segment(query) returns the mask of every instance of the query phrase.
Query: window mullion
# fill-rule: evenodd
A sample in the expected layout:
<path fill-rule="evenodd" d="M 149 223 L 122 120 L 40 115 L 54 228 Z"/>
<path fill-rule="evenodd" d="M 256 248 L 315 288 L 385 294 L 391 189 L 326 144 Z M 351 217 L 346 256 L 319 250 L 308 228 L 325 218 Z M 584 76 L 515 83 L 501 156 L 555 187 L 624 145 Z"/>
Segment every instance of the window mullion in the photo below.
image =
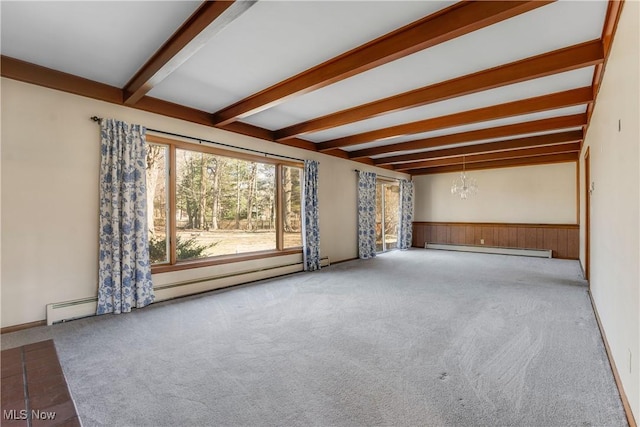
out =
<path fill-rule="evenodd" d="M 283 234 L 284 230 L 284 224 L 283 193 L 283 167 L 281 163 L 276 166 L 276 225 L 276 250 L 283 250 L 284 244 L 284 238 Z"/>
<path fill-rule="evenodd" d="M 169 166 L 168 170 L 169 176 L 169 200 L 170 212 L 168 220 L 169 220 L 170 252 L 170 264 L 175 266 L 177 259 L 177 252 L 176 247 L 177 243 L 176 218 L 176 190 L 177 192 L 176 183 L 176 149 L 175 145 L 169 145 Z"/>

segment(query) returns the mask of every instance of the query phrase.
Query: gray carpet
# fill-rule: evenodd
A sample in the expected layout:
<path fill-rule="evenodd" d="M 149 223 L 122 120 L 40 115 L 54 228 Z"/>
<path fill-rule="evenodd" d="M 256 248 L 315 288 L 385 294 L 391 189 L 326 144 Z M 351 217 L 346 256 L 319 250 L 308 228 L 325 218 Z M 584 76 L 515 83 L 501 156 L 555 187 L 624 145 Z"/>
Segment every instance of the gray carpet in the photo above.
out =
<path fill-rule="evenodd" d="M 373 260 L 341 263 L 314 273 L 303 273 L 155 305 L 128 315 L 97 317 L 2 335 L 2 349 L 53 338 L 83 425 L 158 426 L 549 426 L 625 426 L 626 421 L 578 263 L 573 261 L 425 250 L 386 253 Z"/>

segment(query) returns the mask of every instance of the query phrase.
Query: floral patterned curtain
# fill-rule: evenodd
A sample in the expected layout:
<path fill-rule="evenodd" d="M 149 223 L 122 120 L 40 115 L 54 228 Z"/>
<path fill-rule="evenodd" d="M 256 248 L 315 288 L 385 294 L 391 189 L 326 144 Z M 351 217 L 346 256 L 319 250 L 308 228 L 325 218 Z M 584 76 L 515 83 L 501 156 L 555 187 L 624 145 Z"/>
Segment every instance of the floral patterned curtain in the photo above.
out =
<path fill-rule="evenodd" d="M 304 182 L 303 185 L 304 207 L 303 220 L 303 255 L 304 271 L 310 271 L 318 270 L 321 268 L 320 261 L 320 242 L 318 212 L 318 162 L 311 160 L 305 160 Z"/>
<path fill-rule="evenodd" d="M 359 171 L 358 176 L 358 236 L 359 258 L 364 259 L 372 258 L 376 256 L 376 195 L 376 173 Z"/>
<path fill-rule="evenodd" d="M 153 302 L 154 298 L 149 257 L 148 236 L 146 210 L 146 154 L 147 150 L 144 127 L 110 119 L 101 121 L 100 207 L 99 224 L 99 274 L 97 314 L 130 312 L 133 307 L 141 308 Z"/>
<path fill-rule="evenodd" d="M 400 188 L 400 216 L 398 236 L 398 249 L 409 249 L 412 244 L 412 229 L 413 207 L 413 182 L 405 180 L 400 180 L 399 184 Z"/>

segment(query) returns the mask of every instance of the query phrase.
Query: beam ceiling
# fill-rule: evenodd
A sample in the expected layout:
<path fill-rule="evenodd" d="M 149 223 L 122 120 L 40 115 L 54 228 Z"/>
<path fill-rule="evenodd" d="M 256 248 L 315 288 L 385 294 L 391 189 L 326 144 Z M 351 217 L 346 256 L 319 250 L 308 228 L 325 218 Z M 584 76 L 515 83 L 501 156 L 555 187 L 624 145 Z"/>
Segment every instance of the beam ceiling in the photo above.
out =
<path fill-rule="evenodd" d="M 323 151 L 385 139 L 469 124 L 544 111 L 585 104 L 593 100 L 593 95 L 591 87 L 582 88 L 535 97 L 517 101 L 486 107 L 420 121 L 398 125 L 323 142 L 318 144 L 318 150 Z"/>
<path fill-rule="evenodd" d="M 412 169 L 411 167 L 407 168 L 405 162 L 413 162 L 417 161 L 464 155 L 469 155 L 489 152 L 493 152 L 533 147 L 537 146 L 550 145 L 573 142 L 579 142 L 583 140 L 583 130 L 576 130 L 551 134 L 512 139 L 495 142 L 429 151 L 405 155 L 380 158 L 374 160 L 374 164 L 379 165 L 396 164 L 393 169 L 400 170 Z"/>
<path fill-rule="evenodd" d="M 452 134 L 436 137 L 421 139 L 349 152 L 349 159 L 355 159 L 397 152 L 427 149 L 437 147 L 473 141 L 480 141 L 490 139 L 535 133 L 553 131 L 570 128 L 579 127 L 586 124 L 587 117 L 586 114 L 563 116 L 508 125 L 471 131 Z"/>
<path fill-rule="evenodd" d="M 483 153 L 473 153 L 470 155 L 462 155 L 450 157 L 445 157 L 432 159 L 419 162 L 405 163 L 395 166 L 393 170 L 402 171 L 415 169 L 453 165 L 469 164 L 497 160 L 521 158 L 527 158 L 545 155 L 573 152 L 580 152 L 580 145 L 578 142 L 573 142 L 561 144 L 508 150 L 504 151 Z"/>
<path fill-rule="evenodd" d="M 527 158 L 516 158 L 496 160 L 492 160 L 474 163 L 465 166 L 465 170 L 477 170 L 501 168 L 507 167 L 536 165 L 557 163 L 570 162 L 576 162 L 579 158 L 579 152 L 564 153 L 544 155 Z M 441 173 L 461 172 L 462 168 L 462 162 L 455 165 L 432 167 L 408 170 L 411 175 L 421 175 Z"/>
<path fill-rule="evenodd" d="M 471 69 L 480 71 L 458 77 L 453 71 L 436 83 L 397 93 L 368 103 L 337 111 L 288 126 L 259 127 L 239 120 L 302 95 L 328 86 L 418 52 L 488 27 L 516 29 L 505 21 L 539 8 L 554 1 L 461 1 L 342 54 L 258 92 L 214 113 L 147 96 L 148 92 L 195 55 L 202 47 L 218 40 L 215 36 L 253 5 L 254 0 L 204 2 L 138 70 L 124 87 L 116 87 L 2 55 L 0 73 L 5 77 L 184 120 L 272 142 L 327 154 L 413 175 L 459 171 L 463 155 L 470 169 L 480 169 L 575 161 L 589 121 L 624 1 L 609 1 L 599 37 L 593 33 L 533 51 L 536 55 L 510 62 L 507 54 L 501 66 L 497 60 Z M 481 100 L 485 91 L 531 80 L 537 92 L 549 94 L 499 104 L 484 102 L 484 107 L 436 117 L 415 117 L 393 126 L 376 125 L 376 117 L 474 94 Z M 590 86 L 553 93 L 544 77 L 595 66 Z M 307 141 L 299 136 L 356 123 L 360 133 L 318 142 Z M 478 124 L 512 117 L 512 124 L 446 134 L 449 128 Z M 553 110 L 585 105 L 585 113 L 557 116 L 569 113 Z M 544 112 L 551 118 L 526 121 L 525 115 Z M 415 140 L 393 143 L 394 138 L 416 135 Z M 535 12 L 530 25 L 552 7 Z M 245 19 L 259 19 L 256 7 Z M 440 130 L 437 136 L 426 137 L 417 135 Z M 373 143 L 377 146 L 359 149 L 355 146 Z M 290 118 L 273 120 L 292 124 Z M 605 13 L 604 5 L 599 9 L 601 18 Z M 571 87 L 577 87 L 585 83 L 574 83 Z M 511 60 L 519 57 L 511 53 Z"/>
<path fill-rule="evenodd" d="M 252 6 L 256 1 L 208 1 L 204 2 L 142 67 L 138 71 L 123 88 L 124 98 L 124 103 L 128 105 L 135 104 L 155 86 L 184 63 L 226 26 Z"/>
<path fill-rule="evenodd" d="M 380 115 L 437 102 L 521 82 L 598 64 L 604 60 L 604 51 L 600 39 L 588 42 L 525 59 L 431 85 L 356 107 L 334 113 L 285 128 L 275 132 L 276 139 L 280 141 L 300 135 L 356 122 Z"/>
<path fill-rule="evenodd" d="M 508 1 L 459 2 L 442 11 L 426 17 L 354 49 L 259 92 L 213 114 L 213 124 L 223 125 L 264 110 L 292 97 L 305 94 L 414 53 L 545 5 L 552 2 L 546 1 Z"/>

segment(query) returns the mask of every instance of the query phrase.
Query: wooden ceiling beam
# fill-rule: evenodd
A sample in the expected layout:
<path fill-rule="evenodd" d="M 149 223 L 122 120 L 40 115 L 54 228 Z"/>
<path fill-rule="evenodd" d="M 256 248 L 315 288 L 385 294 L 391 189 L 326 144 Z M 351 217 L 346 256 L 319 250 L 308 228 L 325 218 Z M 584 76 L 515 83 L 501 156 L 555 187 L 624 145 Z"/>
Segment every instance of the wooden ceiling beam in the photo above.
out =
<path fill-rule="evenodd" d="M 336 139 L 317 144 L 319 151 L 326 151 L 338 148 L 402 136 L 426 132 L 446 128 L 534 113 L 590 103 L 593 99 L 593 93 L 590 86 L 577 89 L 545 95 L 467 111 L 389 127 Z"/>
<path fill-rule="evenodd" d="M 604 50 L 601 40 L 594 40 L 521 60 L 417 89 L 359 106 L 344 110 L 275 131 L 275 138 L 280 141 L 293 137 L 355 122 L 385 114 L 425 105 L 479 92 L 509 85 L 602 63 L 604 59 Z"/>
<path fill-rule="evenodd" d="M 567 153 L 553 154 L 526 158 L 517 158 L 497 160 L 474 163 L 465 166 L 467 171 L 472 170 L 495 169 L 499 168 L 525 166 L 570 162 L 576 162 L 579 158 L 579 152 L 571 152 Z M 416 169 L 405 171 L 413 176 L 432 174 L 457 172 L 461 172 L 461 164 L 457 165 L 453 165 L 427 168 Z"/>
<path fill-rule="evenodd" d="M 545 155 L 575 152 L 580 152 L 580 142 L 571 142 L 562 144 L 510 150 L 496 152 L 482 153 L 475 153 L 471 155 L 467 155 L 439 158 L 419 162 L 405 163 L 394 166 L 394 170 L 403 172 L 408 170 L 453 165 L 468 165 L 481 162 L 508 159 L 527 158 Z"/>
<path fill-rule="evenodd" d="M 114 103 L 122 103 L 122 90 L 116 87 L 37 65 L 24 61 L 2 55 L 0 58 L 0 70 L 1 76 L 12 79 L 41 86 L 91 98 Z"/>
<path fill-rule="evenodd" d="M 0 59 L 0 75 L 7 78 L 107 102 L 124 106 L 122 89 L 37 65 L 2 55 Z M 193 123 L 221 129 L 269 141 L 275 142 L 272 131 L 245 123 L 234 123 L 224 126 L 213 126 L 210 117 L 210 113 L 148 96 L 144 96 L 140 101 L 129 107 L 187 121 Z M 317 144 L 298 138 L 278 143 L 315 152 Z M 348 158 L 348 154 L 340 149 L 328 154 L 342 158 Z M 370 160 L 364 160 L 369 164 Z"/>
<path fill-rule="evenodd" d="M 601 37 L 603 47 L 605 60 L 596 66 L 593 74 L 592 85 L 594 96 L 594 101 L 589 103 L 587 110 L 588 121 L 589 123 L 595 104 L 595 99 L 599 91 L 611 47 L 623 6 L 625 0 L 609 0 Z M 584 125 L 585 133 L 588 123 Z"/>
<path fill-rule="evenodd" d="M 398 156 L 387 157 L 374 159 L 374 164 L 379 165 L 396 164 L 397 169 L 405 165 L 397 163 L 411 162 L 464 155 L 471 155 L 489 152 L 505 151 L 516 149 L 530 148 L 538 146 L 559 144 L 573 142 L 580 142 L 583 138 L 583 130 L 577 130 L 551 134 L 512 139 L 495 142 L 484 143 L 452 148 L 429 151 Z"/>
<path fill-rule="evenodd" d="M 496 1 L 460 2 L 376 39 L 276 84 L 213 114 L 213 124 L 224 125 L 259 112 L 276 105 L 291 97 L 305 94 L 414 53 L 545 5 L 552 2 L 546 1 Z"/>
<path fill-rule="evenodd" d="M 489 139 L 565 129 L 576 127 L 580 127 L 585 124 L 587 119 L 586 114 L 563 116 L 508 125 L 429 138 L 410 141 L 349 152 L 349 159 L 355 159 L 397 152 L 425 149 L 472 141 L 480 141 Z"/>
<path fill-rule="evenodd" d="M 133 105 L 141 99 L 156 85 L 162 81 L 203 47 L 226 26 L 252 6 L 256 1 L 205 1 L 136 73 L 123 89 L 124 98 L 123 100 L 126 105 Z"/>

